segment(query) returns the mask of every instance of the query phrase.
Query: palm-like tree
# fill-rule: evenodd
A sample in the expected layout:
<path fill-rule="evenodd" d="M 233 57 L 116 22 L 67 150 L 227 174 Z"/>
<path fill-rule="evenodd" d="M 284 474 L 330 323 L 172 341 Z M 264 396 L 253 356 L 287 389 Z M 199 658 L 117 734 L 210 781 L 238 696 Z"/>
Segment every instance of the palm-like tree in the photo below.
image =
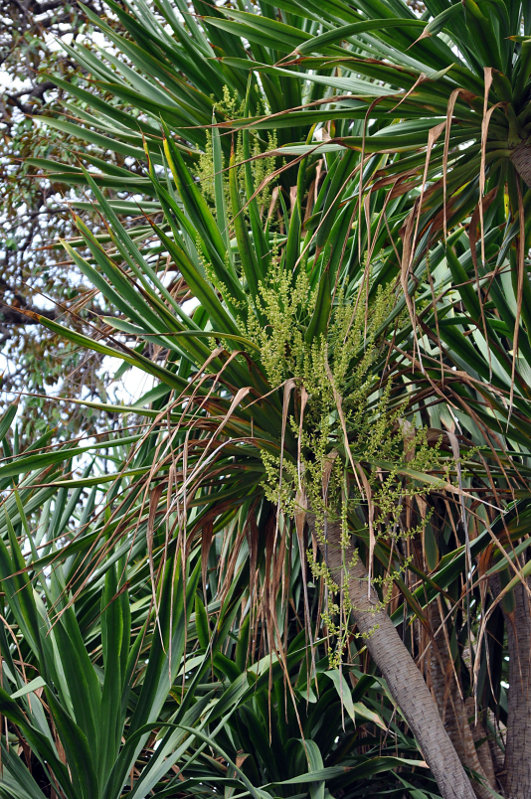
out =
<path fill-rule="evenodd" d="M 85 346 L 112 354 L 154 376 L 158 387 L 146 398 L 149 423 L 134 455 L 123 464 L 138 508 L 151 490 L 149 518 L 166 523 L 168 540 L 189 552 L 194 535 L 202 534 L 204 577 L 213 532 L 223 530 L 235 554 L 222 560 L 230 584 L 238 555 L 248 554 L 254 624 L 263 619 L 268 648 L 280 648 L 289 592 L 285 569 L 294 552 L 300 549 L 302 597 L 309 592 L 303 553 L 313 543 L 314 569 L 338 595 L 339 620 L 327 620 L 344 644 L 351 617 L 413 731 L 445 797 L 475 795 L 460 760 L 480 775 L 475 792 L 485 796 L 495 772 L 469 744 L 472 734 L 464 699 L 447 710 L 448 694 L 440 684 L 450 673 L 465 693 L 468 670 L 461 649 L 449 656 L 435 643 L 431 677 L 440 712 L 372 582 L 400 586 L 408 613 L 421 617 L 424 631 L 445 625 L 444 605 L 471 596 L 466 609 L 479 618 L 483 585 L 490 597 L 486 620 L 507 621 L 512 668 L 507 713 L 506 796 L 524 797 L 530 786 L 529 761 L 519 747 L 529 688 L 526 541 L 520 543 L 529 394 L 522 365 L 528 351 L 526 251 L 529 239 L 529 14 L 520 3 L 474 4 L 428 3 L 422 15 L 401 3 L 366 2 L 354 11 L 347 2 L 258 4 L 250 12 L 194 2 L 195 16 L 184 2 L 140 2 L 110 6 L 126 33 L 101 25 L 116 51 L 98 56 L 86 49 L 74 53 L 93 87 L 70 86 L 75 101 L 64 118 L 49 122 L 93 146 L 82 169 L 40 163 L 66 182 L 88 184 L 108 230 L 99 238 L 79 222 L 81 240 L 66 246 L 74 262 L 122 316 L 105 319 L 107 344 L 43 319 L 44 324 Z M 119 217 L 137 212 L 137 198 L 114 194 L 146 194 L 145 224 L 127 232 Z M 94 148 L 108 148 L 136 162 L 110 169 Z M 498 694 L 485 687 L 482 717 L 487 724 Z M 515 518 L 505 525 L 496 515 L 515 502 Z M 181 305 L 191 294 L 198 306 L 187 314 Z M 497 598 L 514 601 L 496 616 Z M 413 634 L 413 649 L 421 654 L 422 634 Z M 492 665 L 481 656 L 482 629 L 475 664 Z M 413 573 L 425 579 L 416 594 Z"/>

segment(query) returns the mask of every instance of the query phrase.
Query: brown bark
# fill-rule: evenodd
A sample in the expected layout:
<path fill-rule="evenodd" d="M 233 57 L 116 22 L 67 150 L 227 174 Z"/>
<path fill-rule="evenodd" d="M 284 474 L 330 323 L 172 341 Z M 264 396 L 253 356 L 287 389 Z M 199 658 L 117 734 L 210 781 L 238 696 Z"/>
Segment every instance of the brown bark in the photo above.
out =
<path fill-rule="evenodd" d="M 506 781 L 506 799 L 529 799 L 531 795 L 531 604 L 526 585 L 519 584 L 513 590 L 515 609 L 506 615 L 509 658 L 509 682 L 507 732 L 505 761 Z"/>
<path fill-rule="evenodd" d="M 472 706 L 468 708 L 460 693 L 453 670 L 451 657 L 445 647 L 440 645 L 432 635 L 429 651 L 429 663 L 431 687 L 446 730 L 463 764 L 478 774 L 483 780 L 483 784 L 474 781 L 473 786 L 478 799 L 492 799 L 492 793 L 487 786 L 495 787 L 496 782 L 490 754 L 487 768 L 484 767 L 476 747 L 473 731 L 469 721 L 470 716 L 474 714 L 473 699 Z M 428 618 L 433 632 L 441 623 L 441 614 L 435 606 L 430 605 L 428 609 Z"/>
<path fill-rule="evenodd" d="M 486 723 L 487 715 L 484 711 L 483 715 L 479 715 L 478 724 L 469 722 L 472 735 L 479 762 L 488 782 L 493 788 L 497 789 L 496 766 L 496 762 L 491 751 L 490 740 Z M 470 696 L 465 701 L 465 708 L 469 720 L 473 719 L 475 715 L 474 698 Z"/>
<path fill-rule="evenodd" d="M 444 799 L 476 799 L 473 788 L 453 745 L 445 729 L 434 700 L 419 670 L 374 590 L 369 584 L 367 570 L 359 559 L 355 560 L 355 550 L 351 545 L 343 551 L 340 544 L 341 531 L 339 524 L 328 522 L 326 533 L 327 544 L 320 547 L 327 566 L 335 583 L 347 590 L 353 607 L 352 615 L 359 632 L 366 638 L 366 645 L 373 660 L 387 682 L 390 692 L 404 715 L 437 782 L 440 792 Z M 315 518 L 310 513 L 308 521 L 311 530 L 315 530 Z M 344 563 L 354 564 L 345 569 Z"/>
<path fill-rule="evenodd" d="M 528 187 L 531 187 L 531 143 L 528 141 L 523 141 L 511 151 L 511 160 L 516 169 Z"/>

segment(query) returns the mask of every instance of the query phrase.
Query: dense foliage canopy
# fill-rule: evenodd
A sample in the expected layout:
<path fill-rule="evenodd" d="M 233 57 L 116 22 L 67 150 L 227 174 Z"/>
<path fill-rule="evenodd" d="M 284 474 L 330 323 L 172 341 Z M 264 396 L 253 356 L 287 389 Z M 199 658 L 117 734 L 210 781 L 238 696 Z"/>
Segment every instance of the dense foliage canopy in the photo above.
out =
<path fill-rule="evenodd" d="M 531 789 L 531 640 L 529 534 L 529 323 L 531 20 L 528 5 L 512 0 L 431 0 L 414 8 L 400 0 L 210 3 L 199 0 L 106 0 L 106 18 L 84 11 L 100 34 L 96 44 L 65 47 L 79 68 L 75 80 L 52 77 L 65 99 L 46 127 L 73 140 L 77 159 L 29 158 L 28 165 L 76 192 L 76 235 L 63 243 L 68 257 L 110 312 L 84 319 L 30 317 L 81 350 L 121 359 L 121 373 L 150 375 L 153 387 L 131 406 L 82 400 L 77 403 L 113 415 L 113 430 L 88 440 L 68 440 L 52 430 L 22 450 L 12 407 L 2 419 L 4 515 L 0 520 L 0 578 L 4 595 L 0 708 L 4 718 L 0 796 L 19 799 L 211 796 L 340 797 L 388 796 L 525 799 Z"/>

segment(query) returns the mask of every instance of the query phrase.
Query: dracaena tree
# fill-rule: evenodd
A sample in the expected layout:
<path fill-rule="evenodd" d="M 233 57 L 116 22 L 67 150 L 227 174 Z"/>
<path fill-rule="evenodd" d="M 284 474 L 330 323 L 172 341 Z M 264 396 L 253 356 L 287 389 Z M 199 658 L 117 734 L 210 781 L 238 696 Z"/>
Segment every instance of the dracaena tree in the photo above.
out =
<path fill-rule="evenodd" d="M 429 2 L 418 11 L 401 2 L 321 3 L 256 3 L 247 8 L 178 1 L 107 3 L 127 34 L 101 22 L 110 49 L 70 51 L 84 71 L 64 115 L 48 121 L 55 129 L 102 148 L 101 158 L 78 151 L 80 168 L 34 161 L 63 182 L 88 186 L 102 225 L 93 232 L 79 219 L 79 239 L 65 243 L 70 258 L 120 315 L 102 319 L 83 335 L 49 319 L 43 324 L 81 346 L 114 356 L 154 377 L 155 387 L 133 410 L 149 420 L 136 448 L 116 470 L 127 475 L 135 508 L 166 525 L 166 537 L 186 554 L 201 536 L 204 591 L 212 590 L 207 567 L 214 534 L 224 534 L 229 554 L 221 559 L 227 590 L 239 561 L 248 559 L 249 611 L 267 649 L 281 652 L 286 631 L 293 559 L 300 561 L 300 594 L 310 653 L 317 624 L 308 599 L 310 574 L 323 585 L 322 610 L 335 666 L 367 648 L 416 737 L 444 798 L 492 795 L 523 799 L 531 787 L 529 759 L 529 571 L 525 533 L 529 396 L 524 363 L 529 353 L 526 267 L 529 243 L 529 10 L 521 2 Z M 122 153 L 124 165 L 108 167 L 105 151 Z M 509 653 L 508 695 L 501 685 L 505 652 Z M 504 756 L 496 741 L 496 723 L 506 732 Z"/>

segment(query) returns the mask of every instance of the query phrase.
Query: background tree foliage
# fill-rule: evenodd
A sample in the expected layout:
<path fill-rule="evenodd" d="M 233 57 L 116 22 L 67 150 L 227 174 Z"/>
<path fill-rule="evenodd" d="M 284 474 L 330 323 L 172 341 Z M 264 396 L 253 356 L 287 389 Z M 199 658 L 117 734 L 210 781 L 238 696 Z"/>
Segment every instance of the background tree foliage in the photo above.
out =
<path fill-rule="evenodd" d="M 116 357 L 154 378 L 154 388 L 131 407 L 83 401 L 83 406 L 114 414 L 121 428 L 86 444 L 46 435 L 23 452 L 10 409 L 2 420 L 4 501 L 0 570 L 5 598 L 1 708 L 7 722 L 3 745 L 3 795 L 82 797 L 213 795 L 356 797 L 373 795 L 525 798 L 531 789 L 530 756 L 529 471 L 529 180 L 530 12 L 521 2 L 431 1 L 416 11 L 399 1 L 258 3 L 248 6 L 162 0 L 117 4 L 109 0 L 107 21 L 86 12 L 110 46 L 66 49 L 81 67 L 75 81 L 54 78 L 68 105 L 46 122 L 51 130 L 90 144 L 82 165 L 37 155 L 26 162 L 55 182 L 89 191 L 93 204 L 78 203 L 77 238 L 66 244 L 67 255 L 114 313 L 77 325 L 40 316 L 42 324 L 80 349 Z"/>
<path fill-rule="evenodd" d="M 24 413 L 23 434 L 27 441 L 44 432 L 49 424 L 57 424 L 73 434 L 79 431 L 95 432 L 102 423 L 100 415 L 68 411 L 46 398 L 46 394 L 105 399 L 112 375 L 96 354 L 89 357 L 55 336 L 44 336 L 35 319 L 22 312 L 44 313 L 50 319 L 61 319 L 67 312 L 74 325 L 104 310 L 93 297 L 81 274 L 63 255 L 59 239 L 76 236 L 69 205 L 75 198 L 64 183 L 40 179 L 38 169 L 28 163 L 28 157 L 58 158 L 69 163 L 80 163 L 84 143 L 42 127 L 41 117 L 61 108 L 66 95 L 50 78 L 53 72 L 68 81 L 76 80 L 77 65 L 62 49 L 61 43 L 81 40 L 92 48 L 94 31 L 82 5 L 59 2 L 15 2 L 4 0 L 0 5 L 0 62 L 2 86 L 0 101 L 0 180 L 2 184 L 0 224 L 1 277 L 0 282 L 0 338 L 3 356 L 2 409 L 23 391 L 41 396 L 21 396 Z M 87 6 L 98 15 L 106 14 L 104 3 L 96 2 Z"/>

